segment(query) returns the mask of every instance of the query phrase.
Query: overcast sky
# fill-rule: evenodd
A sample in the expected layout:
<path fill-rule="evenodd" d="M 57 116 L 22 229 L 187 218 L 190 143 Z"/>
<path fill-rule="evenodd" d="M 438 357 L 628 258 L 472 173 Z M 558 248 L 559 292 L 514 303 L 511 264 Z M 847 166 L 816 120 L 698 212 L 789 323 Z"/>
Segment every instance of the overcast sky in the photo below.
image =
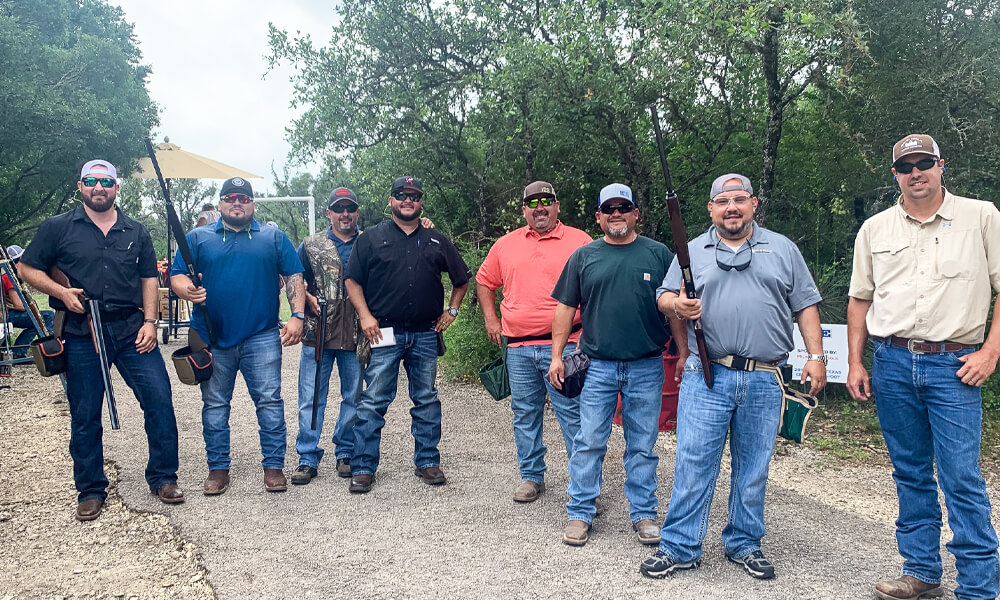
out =
<path fill-rule="evenodd" d="M 312 0 L 287 0 L 280 2 L 257 0 L 173 0 L 169 2 L 151 2 L 147 0 L 108 0 L 124 9 L 126 21 L 133 23 L 144 63 L 152 68 L 147 89 L 160 110 L 160 126 L 154 132 L 154 141 L 162 142 L 165 135 L 182 148 L 262 176 L 264 180 L 254 180 L 252 185 L 272 189 L 271 167 L 280 174 L 287 161 L 289 146 L 283 137 L 296 113 L 289 107 L 292 91 L 288 66 L 269 72 L 263 80 L 266 66 L 268 22 L 293 34 L 297 31 L 310 34 L 315 44 L 326 45 L 336 17 L 332 1 Z M 291 170 L 318 170 L 316 166 Z"/>

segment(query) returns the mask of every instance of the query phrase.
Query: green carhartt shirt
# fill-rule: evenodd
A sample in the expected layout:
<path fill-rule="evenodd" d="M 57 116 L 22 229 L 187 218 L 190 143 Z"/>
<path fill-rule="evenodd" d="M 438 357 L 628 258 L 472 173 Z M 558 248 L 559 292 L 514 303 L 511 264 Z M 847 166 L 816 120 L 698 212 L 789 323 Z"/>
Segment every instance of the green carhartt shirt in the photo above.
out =
<path fill-rule="evenodd" d="M 669 337 L 669 329 L 663 316 L 656 308 L 656 289 L 667 272 L 673 256 L 665 245 L 640 235 L 632 242 L 625 245 L 608 244 L 602 238 L 576 250 L 566 264 L 551 296 L 564 305 L 580 307 L 583 330 L 580 349 L 590 357 L 605 360 L 632 360 L 652 356 L 662 352 Z"/>

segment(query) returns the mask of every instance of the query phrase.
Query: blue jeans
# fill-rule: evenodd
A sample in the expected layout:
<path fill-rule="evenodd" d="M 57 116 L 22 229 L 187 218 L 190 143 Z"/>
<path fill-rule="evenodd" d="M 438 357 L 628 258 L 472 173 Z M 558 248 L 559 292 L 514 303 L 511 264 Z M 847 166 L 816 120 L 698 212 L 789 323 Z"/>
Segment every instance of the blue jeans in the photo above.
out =
<path fill-rule="evenodd" d="M 124 322 L 104 322 L 104 338 L 110 364 L 114 364 L 138 401 L 142 411 L 149 452 L 145 478 L 150 490 L 155 492 L 164 484 L 176 482 L 178 465 L 178 434 L 172 402 L 170 382 L 159 349 L 141 355 L 135 348 L 136 332 L 118 340 Z M 79 501 L 93 498 L 106 499 L 108 481 L 104 472 L 102 413 L 105 402 L 100 363 L 91 337 L 67 333 L 63 336 L 68 366 L 66 373 L 67 393 L 71 416 L 70 453 L 73 459 L 75 482 Z M 115 400 L 122 402 L 120 393 Z"/>
<path fill-rule="evenodd" d="M 690 356 L 686 362 L 679 393 L 676 462 L 668 512 L 661 530 L 660 550 L 678 562 L 692 561 L 700 557 L 726 439 L 729 434 L 732 470 L 727 523 L 722 532 L 723 548 L 727 556 L 742 557 L 759 549 L 765 532 L 764 507 L 767 477 L 780 419 L 782 392 L 774 374 L 763 371 L 748 372 L 733 370 L 712 363 L 715 388 L 709 389 L 705 383 L 701 363 L 697 356 Z"/>
<path fill-rule="evenodd" d="M 957 357 L 972 353 L 971 349 L 952 354 L 911 354 L 907 349 L 874 341 L 873 388 L 879 420 L 893 466 L 899 504 L 896 534 L 899 551 L 904 560 L 903 573 L 928 583 L 939 583 L 942 573 L 940 550 L 942 515 L 938 499 L 938 482 L 944 494 L 953 538 L 946 546 L 956 558 L 958 587 L 954 593 L 959 600 L 996 598 L 1000 593 L 997 537 L 990 519 L 991 507 L 979 465 L 982 418 L 981 390 L 963 383 L 954 375 L 962 365 Z M 937 463 L 937 483 L 934 474 L 935 459 Z"/>
<path fill-rule="evenodd" d="M 399 366 L 401 360 L 409 381 L 409 395 L 414 407 L 410 408 L 411 432 L 414 438 L 414 463 L 418 469 L 440 466 L 440 455 L 437 448 L 441 435 L 441 405 L 435 385 L 437 369 L 437 334 L 432 330 L 424 332 L 396 331 L 394 346 L 373 349 L 370 363 L 364 373 L 366 387 L 358 399 L 354 454 L 351 464 L 352 475 L 375 474 L 379 463 L 381 431 L 385 424 L 385 414 L 396 395 Z"/>
<path fill-rule="evenodd" d="M 573 441 L 580 427 L 579 399 L 566 398 L 548 382 L 547 375 L 551 359 L 551 344 L 508 347 L 506 361 L 511 390 L 511 406 L 513 414 L 513 430 L 521 479 L 543 484 L 546 467 L 544 460 L 547 450 L 543 442 L 543 429 L 545 396 L 549 396 L 562 432 L 567 455 L 572 456 Z M 569 353 L 575 350 L 576 345 L 570 342 L 564 352 Z"/>
<path fill-rule="evenodd" d="M 628 361 L 592 359 L 580 398 L 580 428 L 574 440 L 574 449 L 569 461 L 570 482 L 568 492 L 570 499 L 566 504 L 569 520 L 592 521 L 596 513 L 596 499 L 601 493 L 603 464 L 619 394 L 622 401 L 625 444 L 624 463 L 626 478 L 624 490 L 630 505 L 630 519 L 634 522 L 644 519 L 656 519 L 658 503 L 656 498 L 658 457 L 653 450 L 657 438 L 664 374 L 662 357 L 658 356 Z"/>
<path fill-rule="evenodd" d="M 237 371 L 242 374 L 256 409 L 263 468 L 283 468 L 286 448 L 286 427 L 284 417 L 283 401 L 280 394 L 281 359 L 282 353 L 278 329 L 274 328 L 255 334 L 227 349 L 211 348 L 213 359 L 213 376 L 201 385 L 203 404 L 202 417 L 208 469 L 230 469 L 230 435 L 229 418 Z"/>
<path fill-rule="evenodd" d="M 312 411 L 317 363 L 315 357 L 315 348 L 302 345 L 298 382 L 298 432 L 296 440 L 296 449 L 300 457 L 298 463 L 317 468 L 325 452 L 319 445 L 322 432 L 332 370 L 335 361 L 338 367 L 341 397 L 340 409 L 331 441 L 335 446 L 336 459 L 351 459 L 354 453 L 354 436 L 353 427 L 356 421 L 356 404 L 361 382 L 361 370 L 355 351 L 324 349 L 321 368 L 316 431 L 312 429 Z"/>
<path fill-rule="evenodd" d="M 38 335 L 31 317 L 28 311 L 8 310 L 7 315 L 7 320 L 15 327 L 23 329 L 15 339 L 13 353 L 14 357 L 18 358 L 26 356 L 28 352 L 28 346 Z M 54 311 L 50 310 L 41 310 L 40 312 L 46 328 L 51 332 L 54 325 Z"/>

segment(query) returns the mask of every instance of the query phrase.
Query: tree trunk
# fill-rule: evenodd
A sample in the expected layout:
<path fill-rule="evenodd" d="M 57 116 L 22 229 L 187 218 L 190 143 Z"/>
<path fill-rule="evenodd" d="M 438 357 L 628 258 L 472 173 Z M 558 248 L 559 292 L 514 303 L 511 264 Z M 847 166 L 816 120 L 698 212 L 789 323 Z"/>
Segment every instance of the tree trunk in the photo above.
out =
<path fill-rule="evenodd" d="M 765 225 L 774 186 L 778 149 L 782 131 L 784 102 L 779 75 L 779 56 L 780 50 L 779 29 L 783 24 L 783 11 L 781 5 L 774 4 L 767 11 L 767 29 L 763 37 L 761 49 L 762 68 L 765 80 L 768 109 L 764 140 L 762 148 L 762 171 L 757 193 L 759 201 L 756 218 L 761 225 Z"/>

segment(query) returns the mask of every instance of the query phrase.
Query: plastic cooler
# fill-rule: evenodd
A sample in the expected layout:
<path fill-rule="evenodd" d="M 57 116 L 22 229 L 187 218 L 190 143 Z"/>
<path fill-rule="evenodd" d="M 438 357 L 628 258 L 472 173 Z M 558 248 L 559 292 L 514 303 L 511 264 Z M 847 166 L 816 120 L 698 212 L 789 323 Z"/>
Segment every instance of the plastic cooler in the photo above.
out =
<path fill-rule="evenodd" d="M 673 375 L 678 358 L 668 350 L 662 354 L 665 376 L 662 390 L 661 409 L 659 420 L 659 431 L 673 431 L 676 427 L 677 409 L 679 389 L 678 383 L 674 381 Z M 622 425 L 622 405 L 620 395 L 613 420 L 616 425 Z"/>

